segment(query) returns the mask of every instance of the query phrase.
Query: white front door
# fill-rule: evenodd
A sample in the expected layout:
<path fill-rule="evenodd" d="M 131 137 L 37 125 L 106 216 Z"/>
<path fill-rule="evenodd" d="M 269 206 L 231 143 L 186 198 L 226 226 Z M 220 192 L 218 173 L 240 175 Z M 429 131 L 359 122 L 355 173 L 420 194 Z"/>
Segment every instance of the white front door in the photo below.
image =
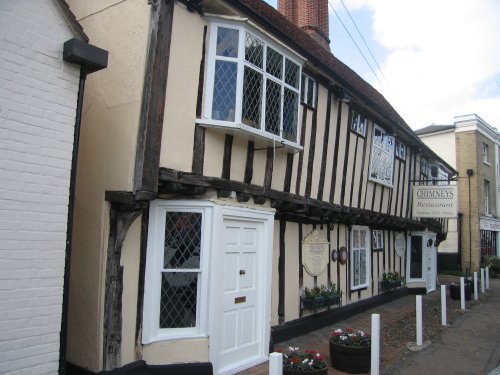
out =
<path fill-rule="evenodd" d="M 212 303 L 216 305 L 214 309 L 213 329 L 210 340 L 212 358 L 218 374 L 230 374 L 264 361 L 268 352 L 269 334 L 269 303 L 268 292 L 271 288 L 268 263 L 273 250 L 269 246 L 267 228 L 269 223 L 249 218 L 223 215 L 221 229 L 216 231 L 217 235 L 213 251 L 212 266 L 214 284 Z"/>

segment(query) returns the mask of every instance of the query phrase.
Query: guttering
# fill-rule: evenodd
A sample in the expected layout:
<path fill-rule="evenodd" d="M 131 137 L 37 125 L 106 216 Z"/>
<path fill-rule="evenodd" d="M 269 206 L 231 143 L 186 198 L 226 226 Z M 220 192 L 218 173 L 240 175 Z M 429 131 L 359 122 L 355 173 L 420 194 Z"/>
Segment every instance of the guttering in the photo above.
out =
<path fill-rule="evenodd" d="M 68 320 L 69 289 L 72 243 L 72 235 L 74 214 L 75 192 L 77 165 L 77 161 L 81 123 L 86 75 L 92 73 L 107 67 L 108 55 L 107 51 L 99 48 L 75 38 L 64 42 L 63 53 L 63 60 L 80 65 L 80 77 L 75 120 L 74 138 L 71 169 L 69 190 L 68 211 L 64 275 L 63 295 L 60 338 L 59 369 L 59 375 L 66 375 L 66 350 Z"/>

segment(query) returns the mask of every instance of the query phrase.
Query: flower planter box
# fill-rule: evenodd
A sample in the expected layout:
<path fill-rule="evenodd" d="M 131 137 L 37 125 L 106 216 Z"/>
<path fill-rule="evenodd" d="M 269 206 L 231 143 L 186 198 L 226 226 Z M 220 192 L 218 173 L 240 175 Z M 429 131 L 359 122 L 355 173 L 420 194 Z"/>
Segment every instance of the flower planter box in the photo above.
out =
<path fill-rule="evenodd" d="M 449 287 L 450 291 L 450 297 L 455 300 L 460 300 L 460 285 L 455 284 L 451 284 Z M 470 284 L 466 283 L 464 286 L 465 300 L 469 301 L 471 298 L 472 292 L 472 288 Z"/>
<path fill-rule="evenodd" d="M 341 295 L 335 295 L 331 297 L 328 297 L 305 298 L 303 300 L 303 308 L 309 310 L 315 310 L 333 305 L 340 305 L 341 297 Z"/>
<path fill-rule="evenodd" d="M 382 281 L 381 282 L 381 289 L 385 291 L 388 291 L 399 287 L 402 286 L 402 281 L 400 280 L 384 280 Z"/>
<path fill-rule="evenodd" d="M 370 372 L 371 360 L 371 346 L 363 347 L 352 347 L 336 344 L 330 340 L 329 344 L 331 363 L 333 367 L 341 371 L 354 374 L 365 373 Z"/>
<path fill-rule="evenodd" d="M 315 375 L 327 375 L 328 373 L 328 369 L 327 367 L 323 369 L 307 370 L 297 370 L 287 369 L 283 369 L 283 375 L 302 375 L 306 374 Z"/>

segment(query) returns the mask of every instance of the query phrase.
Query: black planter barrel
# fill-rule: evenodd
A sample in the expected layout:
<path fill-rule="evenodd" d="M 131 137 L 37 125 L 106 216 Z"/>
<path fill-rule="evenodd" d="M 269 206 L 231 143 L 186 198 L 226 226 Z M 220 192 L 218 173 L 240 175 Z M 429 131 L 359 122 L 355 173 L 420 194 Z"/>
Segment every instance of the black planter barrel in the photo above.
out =
<path fill-rule="evenodd" d="M 331 363 L 333 367 L 341 371 L 354 374 L 365 373 L 370 372 L 371 362 L 371 347 L 352 347 L 339 345 L 331 341 L 329 342 Z"/>

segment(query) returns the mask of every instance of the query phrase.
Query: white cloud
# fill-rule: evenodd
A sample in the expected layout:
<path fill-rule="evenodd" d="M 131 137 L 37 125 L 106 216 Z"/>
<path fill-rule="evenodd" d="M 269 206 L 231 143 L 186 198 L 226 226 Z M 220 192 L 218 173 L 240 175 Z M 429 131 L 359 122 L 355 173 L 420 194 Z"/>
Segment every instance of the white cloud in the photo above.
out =
<path fill-rule="evenodd" d="M 454 116 L 471 113 L 476 113 L 492 125 L 500 128 L 500 0 L 343 0 L 353 11 L 364 6 L 373 12 L 373 25 L 374 39 L 387 50 L 387 57 L 379 63 L 390 86 L 390 90 L 381 86 L 372 74 L 364 76 L 370 82 L 389 99 L 412 127 L 416 129 L 434 123 L 452 123 Z"/>

